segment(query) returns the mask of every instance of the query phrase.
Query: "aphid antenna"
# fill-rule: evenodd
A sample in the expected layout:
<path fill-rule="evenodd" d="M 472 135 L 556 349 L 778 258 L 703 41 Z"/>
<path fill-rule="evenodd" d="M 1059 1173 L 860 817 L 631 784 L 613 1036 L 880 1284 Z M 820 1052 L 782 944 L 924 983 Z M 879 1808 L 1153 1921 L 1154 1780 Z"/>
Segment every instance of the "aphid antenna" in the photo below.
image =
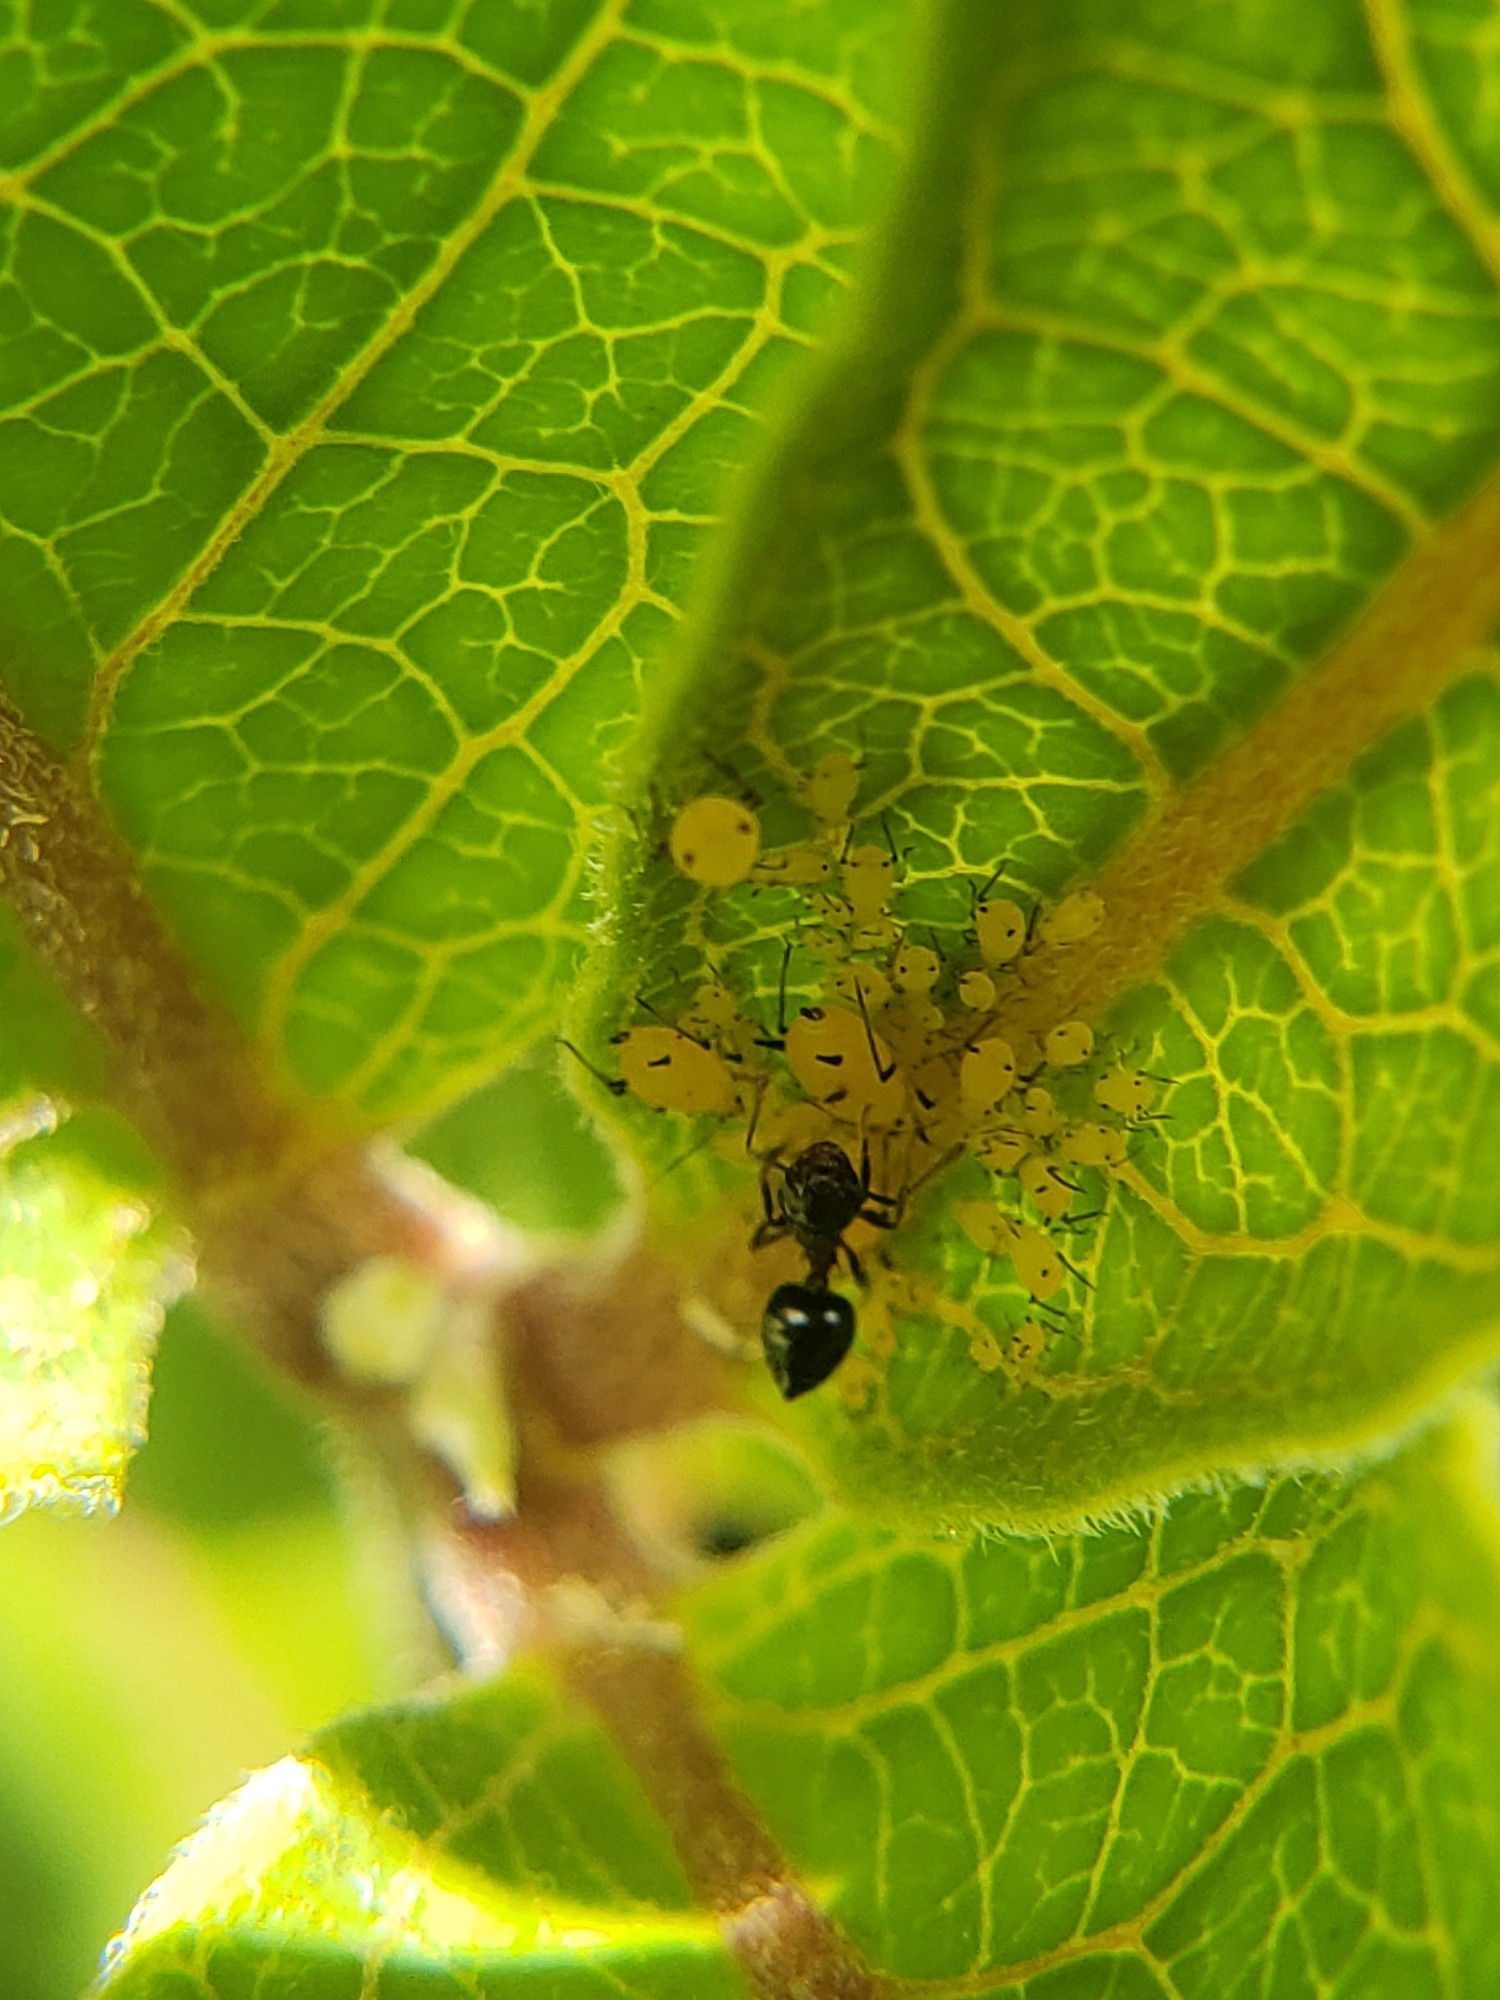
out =
<path fill-rule="evenodd" d="M 887 846 L 892 858 L 893 865 L 898 871 L 902 869 L 908 850 L 897 850 L 889 820 L 889 813 L 883 811 L 880 817 L 881 826 L 885 834 Z"/>
<path fill-rule="evenodd" d="M 684 1039 L 694 1042 L 701 1047 L 709 1048 L 710 1044 L 704 1039 L 693 1034 L 668 1016 L 650 1000 L 638 993 L 635 997 L 635 1004 L 663 1025 L 682 1035 Z"/>
<path fill-rule="evenodd" d="M 705 760 L 730 781 L 737 789 L 737 793 L 741 798 L 758 807 L 760 803 L 758 795 L 743 777 L 728 763 L 712 751 L 705 748 L 702 753 Z"/>
<path fill-rule="evenodd" d="M 613 1096 L 622 1097 L 626 1092 L 626 1086 L 623 1078 L 611 1078 L 594 1064 L 570 1041 L 562 1037 L 555 1037 L 556 1043 L 568 1050 Z"/>
<path fill-rule="evenodd" d="M 1004 856 L 991 875 L 977 891 L 974 890 L 972 880 L 970 884 L 971 894 L 971 909 L 976 908 L 987 896 L 989 892 L 1005 873 L 1008 864 L 1009 856 Z"/>

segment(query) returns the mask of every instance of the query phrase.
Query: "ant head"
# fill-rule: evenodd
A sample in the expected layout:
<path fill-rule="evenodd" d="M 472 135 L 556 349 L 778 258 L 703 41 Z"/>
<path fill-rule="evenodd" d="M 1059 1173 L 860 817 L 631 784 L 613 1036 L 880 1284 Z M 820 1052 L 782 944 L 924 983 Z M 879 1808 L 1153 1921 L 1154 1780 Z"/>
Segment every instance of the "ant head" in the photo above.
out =
<path fill-rule="evenodd" d="M 762 1343 L 769 1370 L 785 1400 L 793 1400 L 825 1382 L 847 1354 L 855 1335 L 855 1316 L 852 1304 L 840 1294 L 799 1283 L 787 1283 L 776 1288 L 766 1306 L 762 1323 Z"/>

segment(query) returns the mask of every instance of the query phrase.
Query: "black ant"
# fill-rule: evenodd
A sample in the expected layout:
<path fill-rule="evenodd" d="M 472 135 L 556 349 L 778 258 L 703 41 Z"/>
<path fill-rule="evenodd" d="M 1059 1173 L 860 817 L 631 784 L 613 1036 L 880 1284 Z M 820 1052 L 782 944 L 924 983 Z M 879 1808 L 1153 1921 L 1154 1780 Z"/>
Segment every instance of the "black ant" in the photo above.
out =
<path fill-rule="evenodd" d="M 842 1145 L 825 1139 L 806 1148 L 784 1165 L 774 1152 L 762 1162 L 761 1183 L 764 1218 L 751 1238 L 751 1249 L 792 1236 L 809 1263 L 806 1280 L 779 1285 L 764 1308 L 762 1340 L 768 1367 L 784 1398 L 791 1400 L 817 1387 L 833 1373 L 850 1349 L 855 1333 L 855 1311 L 849 1300 L 829 1289 L 829 1276 L 841 1252 L 857 1282 L 864 1283 L 863 1270 L 843 1234 L 858 1219 L 888 1230 L 897 1227 L 900 1217 L 882 1211 L 901 1208 L 898 1199 L 871 1192 L 868 1143 L 862 1147 L 860 1170 L 857 1174 Z M 772 1172 L 780 1177 L 773 1193 Z"/>

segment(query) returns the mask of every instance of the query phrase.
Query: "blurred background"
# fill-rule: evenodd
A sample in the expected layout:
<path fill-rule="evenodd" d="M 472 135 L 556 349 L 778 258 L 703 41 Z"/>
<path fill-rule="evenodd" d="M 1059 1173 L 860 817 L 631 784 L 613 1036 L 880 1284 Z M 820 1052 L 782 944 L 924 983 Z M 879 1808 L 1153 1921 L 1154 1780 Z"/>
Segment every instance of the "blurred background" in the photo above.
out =
<path fill-rule="evenodd" d="M 103 1945 L 199 1818 L 249 1772 L 294 1749 L 309 1730 L 348 1708 L 400 1693 L 448 1664 L 421 1614 L 404 1560 L 368 1476 L 305 1406 L 299 1408 L 190 1297 L 169 1313 L 157 1354 L 148 1443 L 135 1460 L 122 1513 L 115 1520 L 27 1516 L 0 1529 L 0 1948 L 4 2000 L 76 2000 L 94 1975 Z M 549 1234 L 592 1231 L 620 1197 L 607 1153 L 555 1076 L 551 1052 L 463 1102 L 416 1136 L 410 1148 L 522 1227 Z"/>

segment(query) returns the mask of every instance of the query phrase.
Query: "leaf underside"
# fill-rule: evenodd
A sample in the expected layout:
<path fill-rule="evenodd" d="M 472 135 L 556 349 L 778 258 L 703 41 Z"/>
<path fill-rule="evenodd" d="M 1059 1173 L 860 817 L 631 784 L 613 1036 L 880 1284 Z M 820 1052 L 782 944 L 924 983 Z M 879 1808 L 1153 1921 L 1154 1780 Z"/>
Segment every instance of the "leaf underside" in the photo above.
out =
<path fill-rule="evenodd" d="M 1493 1442 L 1478 1415 L 1359 1471 L 1295 1472 L 1389 1438 L 1492 1352 L 1497 1298 L 1500 668 L 1479 609 L 1447 649 L 1390 662 L 1411 692 L 1397 717 L 1344 678 L 1324 715 L 1297 705 L 1374 601 L 1398 597 L 1425 560 L 1433 617 L 1480 601 L 1489 558 L 1454 526 L 1492 490 L 1500 437 L 1500 50 L 1465 0 L 1023 0 L 1005 9 L 741 0 L 79 0 L 53 20 L 0 1 L 0 676 L 33 725 L 89 772 L 177 935 L 287 1086 L 376 1124 L 431 1112 L 564 1023 L 598 1048 L 644 995 L 671 1011 L 709 968 L 769 1027 L 785 934 L 810 915 L 800 891 L 696 892 L 654 849 L 675 804 L 738 773 L 775 843 L 808 835 L 798 780 L 838 747 L 862 760 L 855 837 L 897 843 L 896 915 L 966 968 L 971 889 L 1000 865 L 1027 904 L 1119 870 L 1109 934 L 1173 932 L 1157 961 L 1086 1010 L 1107 1046 L 1164 1080 L 1122 1176 L 1089 1177 L 1054 1326 L 1032 1366 L 978 1362 L 1033 1312 L 1010 1267 L 951 1225 L 954 1199 L 1018 1200 L 971 1161 L 931 1187 L 861 1311 L 864 1402 L 822 1391 L 780 1417 L 841 1490 L 840 1505 L 685 1594 L 679 1612 L 712 1727 L 786 1857 L 877 1975 L 1006 2000 L 1482 2000 L 1497 1988 Z M 735 1995 L 745 1987 L 643 1794 L 597 1725 L 541 1669 L 346 1720 L 235 1795 L 141 1906 L 104 1982 L 112 2000 L 408 2000 L 448 1993 Z M 117 1197 L 95 1158 L 21 1146 L 0 1179 L 0 1283 L 80 1287 L 50 1346 L 96 1358 L 80 1310 L 130 1350 L 103 1368 L 113 1478 L 138 1420 L 153 1313 L 174 1279 L 156 1236 L 100 1239 Z M 100 1068 L 4 933 L 3 1091 L 94 1094 Z M 1261 775 L 1257 811 L 1198 849 L 1160 831 L 1247 752 Z M 624 1105 L 615 1129 L 663 1163 L 703 1133 Z M 23 1270 L 3 1231 L 24 1200 L 70 1268 Z M 709 1148 L 679 1176 L 681 1209 L 745 1193 Z M 1349 750 L 1314 802 L 1297 790 L 1309 738 Z"/>

